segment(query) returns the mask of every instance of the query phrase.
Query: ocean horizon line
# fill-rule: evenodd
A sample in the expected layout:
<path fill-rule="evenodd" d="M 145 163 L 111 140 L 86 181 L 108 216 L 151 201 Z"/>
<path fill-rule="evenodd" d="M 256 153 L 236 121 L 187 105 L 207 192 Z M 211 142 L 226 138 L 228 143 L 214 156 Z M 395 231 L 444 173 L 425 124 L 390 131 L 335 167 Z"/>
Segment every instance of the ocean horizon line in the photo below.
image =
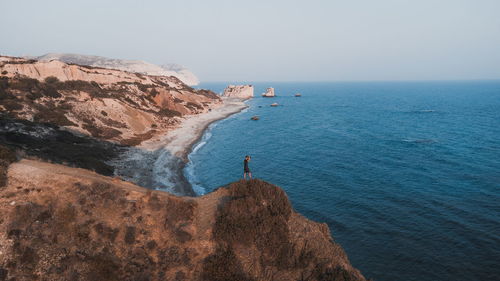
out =
<path fill-rule="evenodd" d="M 500 82 L 500 77 L 496 79 L 484 79 L 480 78 L 476 79 L 438 79 L 416 80 L 292 80 L 266 80 L 268 81 L 261 80 L 257 80 L 253 81 L 249 80 L 244 81 L 230 80 L 220 80 L 200 81 L 199 85 L 205 83 L 222 83 L 241 84 L 264 83 L 328 83 L 422 83 L 445 82 Z"/>

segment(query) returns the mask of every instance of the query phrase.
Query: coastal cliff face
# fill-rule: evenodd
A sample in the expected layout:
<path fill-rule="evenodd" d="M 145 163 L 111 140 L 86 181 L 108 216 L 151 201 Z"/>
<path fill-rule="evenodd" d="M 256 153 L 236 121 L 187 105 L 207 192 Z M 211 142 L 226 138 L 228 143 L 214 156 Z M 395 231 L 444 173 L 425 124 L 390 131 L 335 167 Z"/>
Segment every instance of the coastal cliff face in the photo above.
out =
<path fill-rule="evenodd" d="M 0 224 L 0 280 L 236 280 L 316 280 L 361 281 L 365 278 L 351 266 L 343 250 L 332 240 L 328 226 L 307 220 L 294 211 L 284 191 L 274 185 L 258 180 L 236 182 L 201 197 L 180 197 L 164 192 L 147 189 L 112 176 L 118 174 L 125 177 L 137 173 L 145 175 L 152 185 L 140 184 L 152 188 L 162 187 L 155 177 L 159 160 L 161 180 L 165 179 L 166 168 L 171 168 L 181 175 L 184 163 L 178 154 L 194 128 L 209 124 L 200 121 L 226 116 L 221 98 L 210 91 L 192 89 L 174 77 L 146 75 L 118 70 L 69 64 L 58 61 L 39 61 L 0 56 Z M 253 96 L 253 87 L 245 86 L 224 102 L 242 103 L 240 98 Z M 172 148 L 146 151 L 140 142 L 161 136 L 160 146 Z M 179 126 L 183 116 L 206 113 L 189 119 L 197 121 Z M 120 173 L 116 161 L 130 169 L 124 174 Z M 180 178 L 173 177 L 171 191 L 181 182 Z M 180 130 L 177 134 L 165 135 L 174 132 L 173 128 Z M 240 104 L 232 107 L 242 109 Z"/>
<path fill-rule="evenodd" d="M 136 145 L 157 135 L 161 135 L 179 123 L 178 117 L 206 112 L 211 108 L 220 104 L 221 100 L 215 93 L 205 90 L 194 90 L 175 77 L 146 75 L 118 70 L 69 64 L 58 61 L 39 61 L 8 57 L 0 57 L 0 108 L 11 117 L 41 123 L 49 123 L 97 138 L 127 145 Z"/>
<path fill-rule="evenodd" d="M 138 60 L 132 60 L 114 59 L 98 56 L 83 55 L 66 53 L 50 53 L 35 58 L 36 60 L 43 61 L 59 60 L 59 61 L 67 63 L 97 67 L 121 70 L 134 73 L 139 73 L 147 75 L 160 76 L 174 76 L 187 85 L 192 86 L 199 84 L 198 78 L 189 70 L 179 65 L 175 64 L 156 65 Z"/>
<path fill-rule="evenodd" d="M 366 280 L 359 272 L 351 266 L 343 250 L 332 240 L 327 225 L 310 221 L 295 212 L 283 190 L 271 184 L 257 180 L 236 182 L 201 197 L 178 197 L 162 192 L 149 190 L 115 179 L 98 175 L 90 171 L 29 160 L 22 160 L 8 166 L 4 183 L 0 190 L 0 280 L 339 280 Z"/>
<path fill-rule="evenodd" d="M 254 95 L 254 87 L 251 85 L 229 85 L 224 91 L 223 96 L 226 97 L 233 98 L 248 99 L 253 97 Z"/>

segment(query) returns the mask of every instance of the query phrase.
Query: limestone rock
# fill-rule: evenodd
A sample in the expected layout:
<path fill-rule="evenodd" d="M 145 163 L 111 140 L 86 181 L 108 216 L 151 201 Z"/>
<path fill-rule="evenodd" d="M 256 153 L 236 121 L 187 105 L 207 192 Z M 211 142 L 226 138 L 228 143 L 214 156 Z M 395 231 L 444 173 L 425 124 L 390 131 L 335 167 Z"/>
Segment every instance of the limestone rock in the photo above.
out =
<path fill-rule="evenodd" d="M 261 95 L 264 97 L 275 97 L 275 92 L 274 88 L 270 87 L 268 88 L 267 88 L 266 92 Z"/>
<path fill-rule="evenodd" d="M 224 91 L 223 96 L 226 97 L 236 98 L 247 99 L 252 98 L 254 95 L 254 87 L 251 85 L 229 85 Z"/>
<path fill-rule="evenodd" d="M 74 64 L 83 65 L 113 69 L 148 75 L 161 76 L 174 76 L 186 84 L 191 86 L 199 84 L 198 78 L 189 70 L 177 64 L 165 64 L 161 66 L 138 60 L 133 60 L 115 59 L 98 56 L 85 55 L 65 53 L 50 53 L 38 57 L 34 57 L 36 60 L 45 61 L 57 60 L 62 62 Z"/>

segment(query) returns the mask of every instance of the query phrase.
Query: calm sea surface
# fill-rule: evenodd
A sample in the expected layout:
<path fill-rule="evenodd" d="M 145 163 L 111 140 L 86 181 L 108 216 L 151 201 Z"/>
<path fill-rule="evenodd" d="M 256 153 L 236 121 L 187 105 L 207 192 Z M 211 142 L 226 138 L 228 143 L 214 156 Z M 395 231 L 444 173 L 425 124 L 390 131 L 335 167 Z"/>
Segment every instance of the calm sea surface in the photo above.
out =
<path fill-rule="evenodd" d="M 500 280 L 500 81 L 471 82 L 288 83 L 254 83 L 256 97 L 248 102 L 250 109 L 212 125 L 190 156 L 191 162 L 184 171 L 200 192 L 208 192 L 217 187 L 239 179 L 243 171 L 242 162 L 245 154 L 252 155 L 250 166 L 255 177 L 274 183 L 286 190 L 296 210 L 311 219 L 328 224 L 336 241 L 345 249 L 353 265 L 374 281 L 411 280 Z M 221 92 L 228 83 L 207 83 L 199 86 Z M 264 98 L 259 96 L 269 86 L 275 87 L 278 98 Z M 260 121 L 249 120 L 252 115 L 260 115 Z M 283 105 L 275 108 L 269 106 L 273 101 Z M 298 91 L 303 97 L 292 97 Z"/>

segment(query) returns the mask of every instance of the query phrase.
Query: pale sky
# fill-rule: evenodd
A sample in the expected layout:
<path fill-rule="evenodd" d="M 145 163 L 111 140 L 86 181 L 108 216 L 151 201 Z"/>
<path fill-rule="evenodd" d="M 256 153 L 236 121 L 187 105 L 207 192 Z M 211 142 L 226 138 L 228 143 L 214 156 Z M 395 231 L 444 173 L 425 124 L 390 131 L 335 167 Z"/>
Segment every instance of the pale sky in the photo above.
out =
<path fill-rule="evenodd" d="M 127 59 L 138 59 L 157 64 L 176 63 L 186 66 L 204 81 L 317 81 L 390 80 L 500 79 L 500 0 L 309 0 L 305 1 L 287 0 L 248 1 L 226 0 L 133 1 L 89 0 L 81 1 L 53 0 L 0 0 L 0 55 L 40 55 L 51 52 L 77 53 Z"/>

